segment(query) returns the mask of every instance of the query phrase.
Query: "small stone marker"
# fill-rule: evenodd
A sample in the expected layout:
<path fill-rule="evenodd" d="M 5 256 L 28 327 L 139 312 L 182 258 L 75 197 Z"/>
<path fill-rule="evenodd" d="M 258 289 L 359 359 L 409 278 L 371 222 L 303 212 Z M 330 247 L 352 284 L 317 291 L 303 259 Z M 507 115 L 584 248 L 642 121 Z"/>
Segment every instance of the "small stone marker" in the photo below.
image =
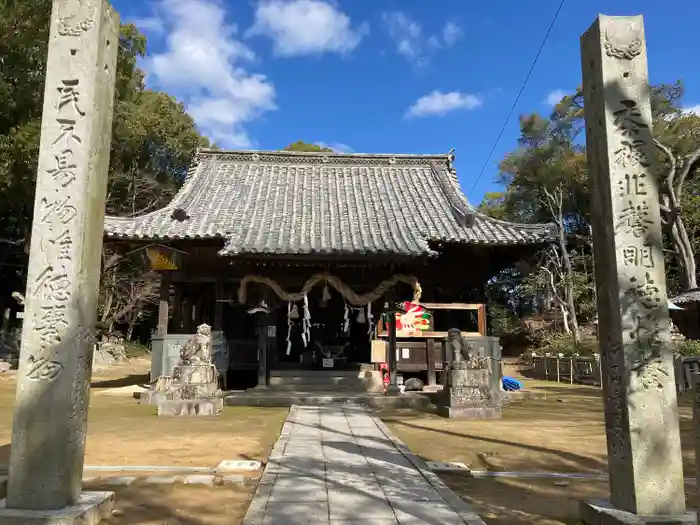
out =
<path fill-rule="evenodd" d="M 0 523 L 43 523 L 42 519 L 56 519 L 65 514 L 64 524 L 83 516 L 81 523 L 96 523 L 94 509 L 109 512 L 113 503 L 113 493 L 81 493 L 93 344 L 100 273 L 104 215 L 111 136 L 117 54 L 119 43 L 119 17 L 106 0 L 54 0 L 52 6 L 34 213 L 27 281 L 26 303 L 14 414 L 6 509 L 0 510 Z"/>
<path fill-rule="evenodd" d="M 652 132 L 646 53 L 642 16 L 612 17 L 601 15 L 581 39 L 588 164 L 592 182 L 591 201 L 595 257 L 598 315 L 604 389 L 610 489 L 610 504 L 581 502 L 581 516 L 587 524 L 612 523 L 647 523 L 642 516 L 658 517 L 653 523 L 666 523 L 665 518 L 686 519 L 679 429 L 673 360 L 669 342 L 669 320 L 657 182 L 655 176 L 656 163 Z"/>
<path fill-rule="evenodd" d="M 434 471 L 464 471 L 468 472 L 470 471 L 469 467 L 465 464 L 460 462 L 446 462 L 430 461 L 426 461 L 428 468 Z"/>
<path fill-rule="evenodd" d="M 254 471 L 259 470 L 262 466 L 261 462 L 257 461 L 247 460 L 224 460 L 216 467 L 216 471 L 219 473 L 239 471 Z"/>

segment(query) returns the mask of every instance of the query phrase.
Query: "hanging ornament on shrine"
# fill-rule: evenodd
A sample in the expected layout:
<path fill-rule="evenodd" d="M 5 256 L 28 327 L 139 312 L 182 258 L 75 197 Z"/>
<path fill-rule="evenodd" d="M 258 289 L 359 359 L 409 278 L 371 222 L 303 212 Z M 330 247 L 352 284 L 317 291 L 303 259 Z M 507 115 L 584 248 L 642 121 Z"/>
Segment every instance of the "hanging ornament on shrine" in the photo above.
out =
<path fill-rule="evenodd" d="M 343 324 L 343 333 L 347 335 L 349 333 L 350 329 L 350 314 L 349 307 L 347 303 L 345 303 L 344 311 Z"/>
<path fill-rule="evenodd" d="M 367 312 L 366 317 L 367 319 L 368 329 L 367 333 L 371 341 L 372 337 L 373 339 L 374 333 L 373 335 L 374 327 L 374 315 L 373 315 L 371 307 L 372 303 L 370 302 L 366 304 L 367 308 Z"/>
<path fill-rule="evenodd" d="M 294 323 L 292 317 L 293 303 L 288 301 L 288 309 L 287 313 L 288 329 L 286 341 L 287 342 L 286 355 L 290 355 L 292 346 L 291 339 L 292 328 Z M 297 307 L 294 305 L 295 309 Z M 298 318 L 298 312 L 297 315 Z"/>
<path fill-rule="evenodd" d="M 311 338 L 311 315 L 309 309 L 308 297 L 307 294 L 304 294 L 303 301 L 303 307 L 302 330 L 302 339 L 305 347 L 307 347 L 310 342 Z M 298 318 L 298 312 L 297 315 Z"/>

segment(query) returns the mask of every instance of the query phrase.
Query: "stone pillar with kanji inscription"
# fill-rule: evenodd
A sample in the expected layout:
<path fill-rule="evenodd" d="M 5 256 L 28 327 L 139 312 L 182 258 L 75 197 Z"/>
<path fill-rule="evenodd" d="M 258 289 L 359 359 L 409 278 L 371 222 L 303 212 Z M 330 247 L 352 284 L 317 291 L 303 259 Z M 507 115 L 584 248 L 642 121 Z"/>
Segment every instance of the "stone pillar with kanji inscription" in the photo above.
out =
<path fill-rule="evenodd" d="M 651 124 L 650 91 L 642 16 L 614 17 L 601 15 L 581 39 L 588 166 L 592 186 L 591 201 L 598 313 L 604 393 L 610 491 L 610 501 L 582 502 L 581 516 L 587 524 L 647 523 L 646 517 L 655 517 L 658 523 L 686 523 L 683 477 L 674 371 L 670 337 L 656 163 Z"/>
<path fill-rule="evenodd" d="M 695 456 L 695 469 L 696 493 L 695 491 L 697 509 L 700 509 L 700 423 L 700 372 L 695 371 L 691 377 L 691 386 L 693 389 L 694 394 L 693 399 L 693 436 L 695 444 L 694 448 Z M 700 525 L 700 512 L 698 512 L 696 525 Z"/>
<path fill-rule="evenodd" d="M 106 0 L 54 0 L 52 6 L 34 213 L 27 279 L 26 302 L 13 424 L 7 497 L 0 511 L 0 523 L 38 523 L 50 516 L 51 523 L 98 523 L 102 511 L 113 504 L 113 493 L 83 493 L 82 483 L 93 348 L 98 296 L 119 34 L 119 17 Z"/>

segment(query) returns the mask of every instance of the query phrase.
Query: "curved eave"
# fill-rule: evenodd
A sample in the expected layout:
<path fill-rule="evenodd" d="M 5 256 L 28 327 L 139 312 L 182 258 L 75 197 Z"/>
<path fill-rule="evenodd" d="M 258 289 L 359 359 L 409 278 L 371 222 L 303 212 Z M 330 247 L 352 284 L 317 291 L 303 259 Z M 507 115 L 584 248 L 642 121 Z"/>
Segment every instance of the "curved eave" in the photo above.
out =
<path fill-rule="evenodd" d="M 325 254 L 380 254 L 403 256 L 431 256 L 435 254 L 429 245 L 439 243 L 481 246 L 532 246 L 543 245 L 555 240 L 556 232 L 552 225 L 529 225 L 505 222 L 484 215 L 471 206 L 462 190 L 448 155 L 402 155 L 235 151 L 203 150 L 197 153 L 195 165 L 190 169 L 184 185 L 166 207 L 135 218 L 105 217 L 105 237 L 112 240 L 153 241 L 195 241 L 211 239 L 225 239 L 225 245 L 219 253 L 223 256 L 270 254 L 278 255 Z M 403 206 L 391 210 L 399 233 L 388 236 L 379 234 L 380 241 L 361 246 L 366 239 L 376 240 L 371 233 L 362 234 L 350 242 L 346 240 L 333 246 L 318 247 L 317 242 L 292 240 L 282 241 L 259 241 L 267 235 L 261 224 L 246 226 L 245 215 L 237 216 L 223 205 L 233 201 L 219 199 L 219 206 L 211 205 L 210 192 L 213 196 L 219 189 L 243 183 L 230 175 L 221 175 L 221 170 L 241 169 L 221 166 L 247 166 L 248 170 L 257 170 L 255 176 L 248 172 L 248 177 L 260 178 L 261 166 L 270 166 L 277 162 L 290 163 L 295 166 L 322 165 L 352 167 L 359 165 L 362 169 L 390 170 L 392 166 L 403 170 L 406 183 L 394 173 L 386 176 L 387 192 L 402 198 Z M 411 212 L 410 200 L 424 194 L 414 192 L 409 198 L 401 183 L 416 186 L 418 176 L 432 193 L 429 207 L 423 206 L 422 217 L 435 217 L 420 227 L 404 215 Z M 357 181 L 358 186 L 347 198 L 356 200 L 366 199 L 361 206 L 376 206 L 375 199 L 354 192 L 363 184 Z M 180 207 L 189 218 L 181 222 L 173 218 L 173 212 Z M 335 192 L 340 192 L 340 183 L 330 183 L 329 187 Z M 252 235 L 246 234 L 248 228 L 259 228 Z M 346 207 L 354 202 L 338 200 Z M 264 206 L 264 202 L 255 201 L 254 206 Z M 379 231 L 387 231 L 387 222 Z"/>

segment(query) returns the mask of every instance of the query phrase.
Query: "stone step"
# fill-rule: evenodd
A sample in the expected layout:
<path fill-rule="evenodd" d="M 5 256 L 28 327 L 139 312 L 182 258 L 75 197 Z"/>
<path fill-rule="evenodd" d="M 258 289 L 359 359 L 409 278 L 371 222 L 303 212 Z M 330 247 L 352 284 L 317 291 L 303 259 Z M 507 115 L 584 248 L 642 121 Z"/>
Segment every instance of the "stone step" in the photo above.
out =
<path fill-rule="evenodd" d="M 335 385 L 345 385 L 361 387 L 362 385 L 374 383 L 381 383 L 381 376 L 357 377 L 319 376 L 278 376 L 270 375 L 270 385 L 293 385 L 310 384 L 334 386 Z"/>
<path fill-rule="evenodd" d="M 338 383 L 334 384 L 325 383 L 304 383 L 278 384 L 271 382 L 269 388 L 276 391 L 295 391 L 299 390 L 310 391 L 347 392 L 354 392 L 358 393 L 367 392 L 379 392 L 383 391 L 383 386 L 381 382 Z"/>
<path fill-rule="evenodd" d="M 347 371 L 349 370 L 338 370 L 328 369 L 326 370 L 273 370 L 269 373 L 271 377 L 290 378 L 304 377 L 309 378 L 323 377 L 346 378 L 363 378 L 372 377 L 381 373 L 372 369 L 366 369 Z"/>
<path fill-rule="evenodd" d="M 293 405 L 318 406 L 344 404 L 368 406 L 374 408 L 425 408 L 430 406 L 431 402 L 428 396 L 417 394 L 405 394 L 398 396 L 388 396 L 377 393 L 351 394 L 351 395 L 336 392 L 312 391 L 297 391 L 281 392 L 270 389 L 257 389 L 244 392 L 229 394 L 223 399 L 225 406 L 289 407 Z"/>

